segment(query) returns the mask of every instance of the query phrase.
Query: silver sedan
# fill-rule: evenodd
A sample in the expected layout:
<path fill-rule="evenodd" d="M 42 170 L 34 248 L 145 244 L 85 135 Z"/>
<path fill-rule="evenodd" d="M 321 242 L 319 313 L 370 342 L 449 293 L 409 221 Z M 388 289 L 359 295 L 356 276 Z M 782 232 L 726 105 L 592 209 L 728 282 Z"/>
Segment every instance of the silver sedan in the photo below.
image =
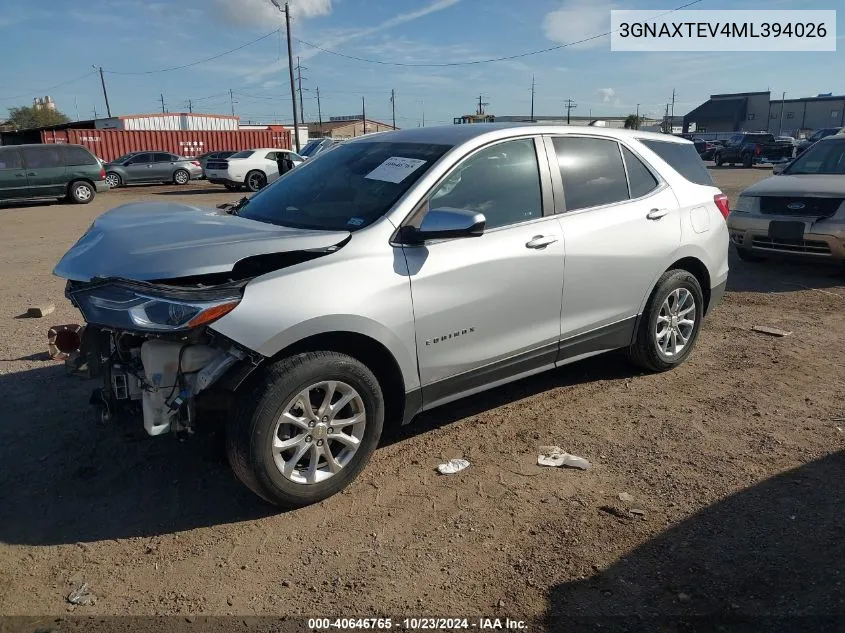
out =
<path fill-rule="evenodd" d="M 135 183 L 173 183 L 179 185 L 187 184 L 191 179 L 198 179 L 202 177 L 202 168 L 198 160 L 182 157 L 166 152 L 143 151 L 129 153 L 110 162 L 105 165 L 106 181 L 111 188 L 116 188 L 124 184 Z"/>

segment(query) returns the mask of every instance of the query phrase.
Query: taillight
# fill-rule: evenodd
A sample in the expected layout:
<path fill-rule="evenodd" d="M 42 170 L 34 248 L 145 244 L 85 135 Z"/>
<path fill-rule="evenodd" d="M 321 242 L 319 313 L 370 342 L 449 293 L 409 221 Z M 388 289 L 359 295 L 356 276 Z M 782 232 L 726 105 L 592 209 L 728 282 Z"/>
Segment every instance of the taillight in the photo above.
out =
<path fill-rule="evenodd" d="M 758 144 L 756 145 L 755 146 L 755 155 L 759 156 L 762 152 L 761 146 Z"/>
<path fill-rule="evenodd" d="M 714 202 L 726 221 L 730 212 L 728 197 L 724 194 L 721 193 L 714 196 Z"/>
<path fill-rule="evenodd" d="M 101 168 L 100 175 L 99 173 L 99 178 L 100 180 L 104 180 L 106 176 L 106 172 L 104 168 Z"/>

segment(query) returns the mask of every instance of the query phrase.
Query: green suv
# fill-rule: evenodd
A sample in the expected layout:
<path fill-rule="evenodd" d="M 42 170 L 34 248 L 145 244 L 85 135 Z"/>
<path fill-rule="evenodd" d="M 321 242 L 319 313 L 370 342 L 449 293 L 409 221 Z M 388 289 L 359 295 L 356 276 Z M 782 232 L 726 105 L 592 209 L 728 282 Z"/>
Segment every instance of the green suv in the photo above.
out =
<path fill-rule="evenodd" d="M 41 145 L 35 144 L 0 147 L 0 200 L 50 198 L 59 198 L 85 205 L 92 201 L 97 193 L 108 189 L 105 179 L 106 174 L 100 162 L 88 149 L 80 145 L 58 144 Z"/>

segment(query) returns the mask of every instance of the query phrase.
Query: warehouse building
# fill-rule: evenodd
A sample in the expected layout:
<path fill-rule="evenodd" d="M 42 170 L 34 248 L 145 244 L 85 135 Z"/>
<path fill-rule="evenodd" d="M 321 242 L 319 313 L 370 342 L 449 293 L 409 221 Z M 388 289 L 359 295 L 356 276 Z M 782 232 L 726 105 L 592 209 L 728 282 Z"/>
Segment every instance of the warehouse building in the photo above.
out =
<path fill-rule="evenodd" d="M 398 129 L 389 124 L 367 118 L 365 123 L 362 115 L 347 116 L 331 117 L 328 121 L 307 123 L 309 137 L 316 138 L 348 139 L 370 133 L 387 131 Z"/>
<path fill-rule="evenodd" d="M 835 96 L 831 93 L 796 99 L 772 99 L 769 91 L 720 94 L 711 95 L 710 99 L 684 116 L 683 132 L 718 133 L 744 131 L 767 131 L 779 136 L 803 137 L 820 128 L 845 127 L 845 96 Z"/>

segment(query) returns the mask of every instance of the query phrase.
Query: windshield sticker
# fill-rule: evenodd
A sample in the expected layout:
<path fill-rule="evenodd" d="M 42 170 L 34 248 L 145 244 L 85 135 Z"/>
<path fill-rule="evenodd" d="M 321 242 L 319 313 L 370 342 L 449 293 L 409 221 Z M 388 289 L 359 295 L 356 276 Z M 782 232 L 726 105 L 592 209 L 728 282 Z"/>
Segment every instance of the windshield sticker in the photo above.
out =
<path fill-rule="evenodd" d="M 359 217 L 351 217 L 347 222 L 348 225 L 355 226 L 359 226 L 363 224 L 364 223 L 364 219 Z"/>
<path fill-rule="evenodd" d="M 399 183 L 414 171 L 424 164 L 426 160 L 398 157 L 390 157 L 368 174 L 364 178 L 394 183 Z"/>

